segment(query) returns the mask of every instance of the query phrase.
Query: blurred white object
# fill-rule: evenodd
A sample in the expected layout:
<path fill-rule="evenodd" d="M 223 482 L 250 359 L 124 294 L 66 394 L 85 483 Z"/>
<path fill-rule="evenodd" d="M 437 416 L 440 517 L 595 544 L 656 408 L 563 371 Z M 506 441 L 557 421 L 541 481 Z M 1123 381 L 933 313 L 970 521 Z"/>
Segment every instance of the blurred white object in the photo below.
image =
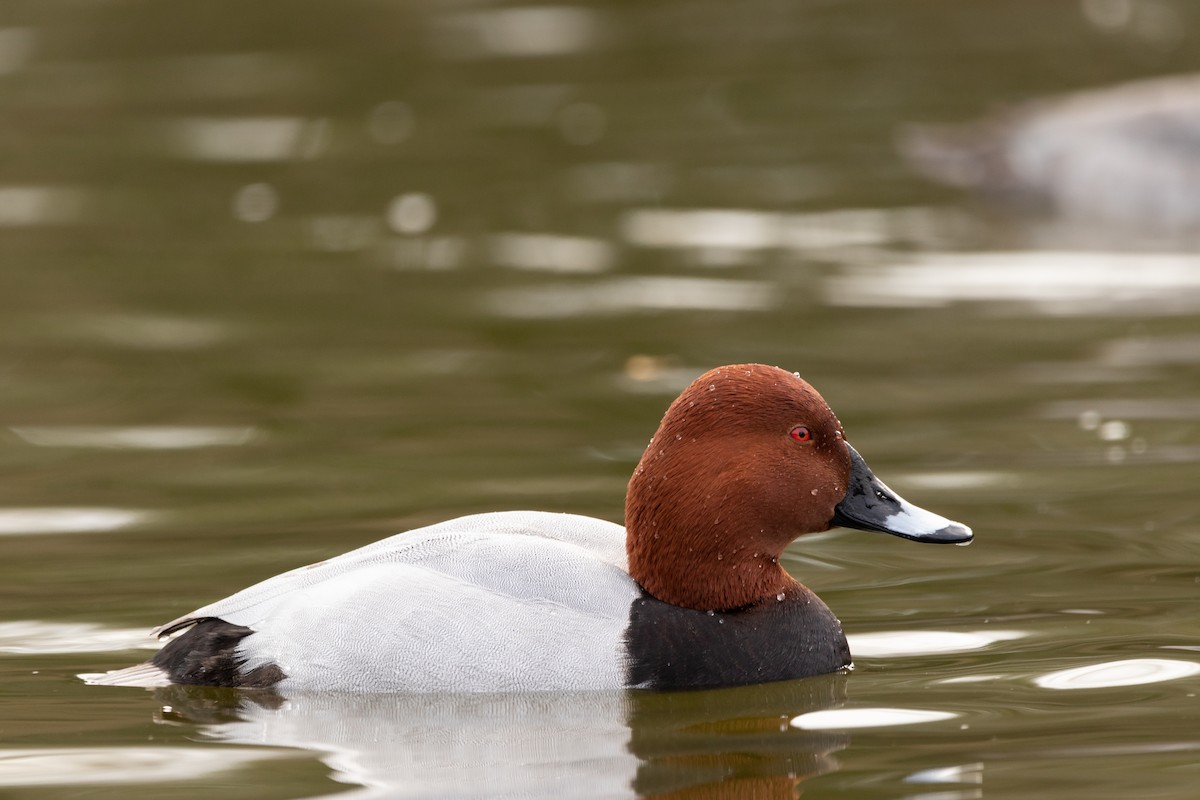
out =
<path fill-rule="evenodd" d="M 1030 102 L 971 123 L 951 126 L 913 125 L 903 130 L 898 144 L 905 158 L 922 174 L 935 181 L 972 190 L 1048 204 L 1058 214 L 1075 219 L 1118 224 L 1150 230 L 1200 230 L 1200 74 L 1159 78 Z"/>

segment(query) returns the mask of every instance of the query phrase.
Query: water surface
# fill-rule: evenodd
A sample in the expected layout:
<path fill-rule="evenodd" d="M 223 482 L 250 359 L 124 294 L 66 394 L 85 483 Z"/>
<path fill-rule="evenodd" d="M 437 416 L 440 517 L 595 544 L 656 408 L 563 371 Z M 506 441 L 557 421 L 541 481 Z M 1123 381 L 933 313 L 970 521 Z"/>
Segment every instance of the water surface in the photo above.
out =
<path fill-rule="evenodd" d="M 303 3 L 16 3 L 0 23 L 0 428 L 0 792 L 12 797 L 233 797 L 391 796 L 996 798 L 1192 798 L 1200 776 L 1197 480 L 1200 476 L 1200 258 L 1194 237 L 1061 221 L 1046 209 L 993 204 L 925 184 L 904 166 L 893 145 L 905 122 L 969 120 L 1007 102 L 1200 68 L 1196 11 L 1184 2 L 659 2 L 635 4 Z M 799 371 L 822 391 L 875 471 L 908 498 L 976 529 L 971 548 L 938 548 L 842 530 L 794 544 L 785 563 L 841 616 L 857 658 L 853 674 L 769 686 L 680 694 L 271 698 L 178 687 L 153 693 L 85 686 L 75 677 L 144 659 L 149 628 L 261 578 L 421 524 L 479 511 L 537 507 L 621 520 L 624 484 L 667 403 L 691 378 L 715 364 L 757 360 Z"/>

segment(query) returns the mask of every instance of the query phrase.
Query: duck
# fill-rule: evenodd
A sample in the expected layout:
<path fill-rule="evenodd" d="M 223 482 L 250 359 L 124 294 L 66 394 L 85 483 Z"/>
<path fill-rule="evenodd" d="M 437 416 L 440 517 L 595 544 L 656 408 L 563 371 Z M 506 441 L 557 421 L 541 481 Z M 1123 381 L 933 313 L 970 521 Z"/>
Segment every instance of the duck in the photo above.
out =
<path fill-rule="evenodd" d="M 896 140 L 901 154 L 916 172 L 932 181 L 1038 209 L 1048 208 L 1064 219 L 1091 225 L 1115 226 L 1118 230 L 1187 235 L 1200 230 L 1200 72 L 1143 79 L 1026 101 L 963 124 L 914 124 L 903 127 Z"/>
<path fill-rule="evenodd" d="M 841 623 L 820 597 L 789 574 L 779 562 L 784 551 L 797 537 L 838 527 L 885 533 L 917 542 L 966 544 L 973 538 L 971 528 L 909 503 L 878 479 L 846 438 L 842 424 L 819 393 L 796 373 L 760 363 L 720 366 L 696 378 L 670 405 L 628 482 L 623 525 L 577 514 L 519 510 L 474 514 L 401 533 L 332 558 L 279 574 L 168 622 L 151 633 L 168 641 L 145 663 L 91 677 L 93 684 L 148 687 L 181 684 L 290 692 L 423 693 L 702 689 L 797 679 L 851 669 L 852 658 Z"/>

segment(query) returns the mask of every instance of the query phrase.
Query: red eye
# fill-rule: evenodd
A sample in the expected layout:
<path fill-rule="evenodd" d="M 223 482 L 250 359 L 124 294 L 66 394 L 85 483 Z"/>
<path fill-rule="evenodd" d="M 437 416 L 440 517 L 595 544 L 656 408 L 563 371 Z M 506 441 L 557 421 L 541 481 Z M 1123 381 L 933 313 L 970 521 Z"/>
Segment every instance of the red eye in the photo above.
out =
<path fill-rule="evenodd" d="M 791 430 L 790 435 L 794 440 L 802 442 L 810 441 L 812 437 L 811 433 L 807 427 L 801 426 L 797 426 Z"/>

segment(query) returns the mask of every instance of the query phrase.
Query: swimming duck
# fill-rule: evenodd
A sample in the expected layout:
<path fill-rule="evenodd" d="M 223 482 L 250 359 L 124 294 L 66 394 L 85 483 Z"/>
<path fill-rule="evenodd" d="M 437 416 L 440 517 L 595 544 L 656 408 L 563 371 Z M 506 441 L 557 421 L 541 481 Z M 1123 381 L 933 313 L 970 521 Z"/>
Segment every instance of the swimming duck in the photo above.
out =
<path fill-rule="evenodd" d="M 991 195 L 1049 206 L 1064 218 L 1156 232 L 1184 232 L 1200 230 L 1200 74 L 1183 74 L 1143 80 L 1031 101 L 961 125 L 913 125 L 900 133 L 899 150 L 917 171 L 934 181 Z"/>
<path fill-rule="evenodd" d="M 447 692 L 643 688 L 663 690 L 729 686 L 806 677 L 849 668 L 852 658 L 839 620 L 819 598 L 785 571 L 778 560 L 795 537 L 837 526 L 883 532 L 920 542 L 967 543 L 973 537 L 970 528 L 908 503 L 879 480 L 846 440 L 842 425 L 818 392 L 794 373 L 763 364 L 723 366 L 701 375 L 672 403 L 632 475 L 626 496 L 625 526 L 580 515 L 526 511 L 477 514 L 402 533 L 327 560 L 282 573 L 167 623 L 153 632 L 161 638 L 181 631 L 147 662 L 92 679 L 96 684 L 153 686 L 174 683 L 302 691 Z"/>

